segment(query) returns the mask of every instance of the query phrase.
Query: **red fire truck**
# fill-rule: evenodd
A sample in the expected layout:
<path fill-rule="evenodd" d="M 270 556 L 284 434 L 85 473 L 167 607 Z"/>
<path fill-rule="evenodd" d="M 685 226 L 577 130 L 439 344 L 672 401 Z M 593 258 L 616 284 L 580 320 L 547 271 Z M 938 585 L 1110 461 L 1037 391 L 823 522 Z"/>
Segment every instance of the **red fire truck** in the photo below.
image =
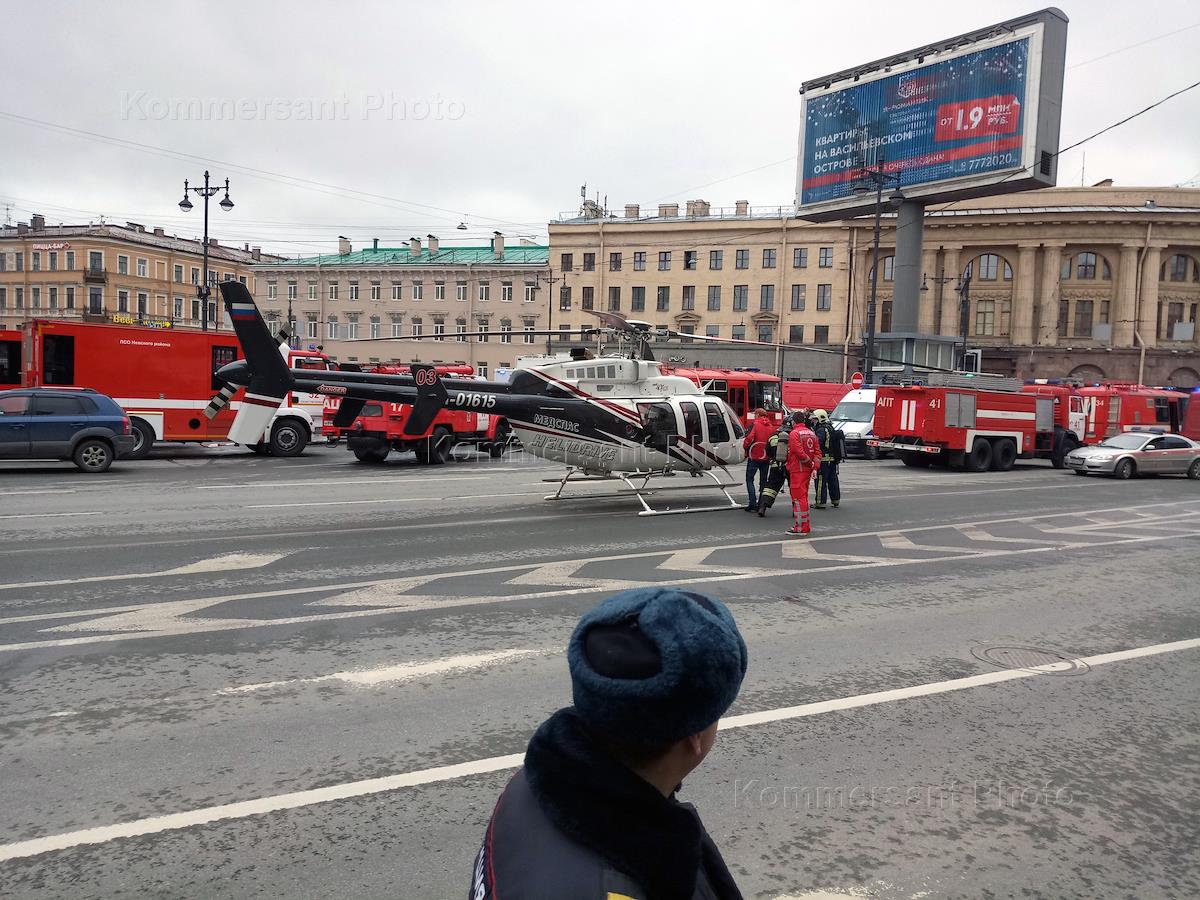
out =
<path fill-rule="evenodd" d="M 795 410 L 804 408 L 821 409 L 831 412 L 837 405 L 852 389 L 851 385 L 835 382 L 795 381 L 784 381 L 782 385 L 782 399 L 787 408 Z"/>
<path fill-rule="evenodd" d="M 19 386 L 21 382 L 21 368 L 22 332 L 0 328 L 0 389 Z"/>
<path fill-rule="evenodd" d="M 1157 427 L 1195 439 L 1200 439 L 1200 409 L 1189 402 L 1190 394 L 1179 390 L 1148 387 L 1126 382 L 1103 382 L 1071 388 L 1070 383 L 1057 380 L 1028 381 L 1022 390 L 1036 393 L 1045 389 L 1068 389 L 1076 399 L 1071 402 L 1082 406 L 1086 419 L 1085 434 L 1081 435 L 1084 443 L 1093 443 L 1135 427 Z"/>
<path fill-rule="evenodd" d="M 932 383 L 878 388 L 874 426 L 877 437 L 870 445 L 895 452 L 907 466 L 920 467 L 936 463 L 975 471 L 1011 469 L 1017 458 L 1045 458 L 1061 469 L 1065 455 L 1084 442 L 1088 420 L 1082 399 L 1072 387 L 1064 385 L 1036 385 L 1025 391 L 1016 380 L 982 376 L 930 375 Z"/>
<path fill-rule="evenodd" d="M 232 332 L 205 332 L 170 328 L 32 319 L 23 330 L 19 358 L 23 361 L 22 386 L 67 385 L 93 388 L 114 398 L 128 413 L 137 440 L 132 458 L 145 458 L 154 442 L 225 441 L 241 398 L 241 392 L 211 421 L 202 413 L 211 398 L 223 386 L 214 373 L 222 366 L 243 356 Z M 297 456 L 311 439 L 322 434 L 323 396 L 293 393 L 281 406 L 264 438 L 250 449 L 282 456 Z M 292 367 L 326 369 L 337 367 L 321 353 L 282 348 Z"/>
<path fill-rule="evenodd" d="M 420 464 L 443 464 L 456 444 L 473 444 L 494 458 L 500 457 L 510 440 L 511 429 L 506 419 L 494 415 L 463 410 L 440 410 L 424 434 L 415 436 L 405 434 L 404 430 L 412 405 L 368 400 L 351 426 L 339 429 L 331 424 L 340 406 L 341 398 L 327 397 L 325 401 L 325 420 L 330 441 L 335 443 L 345 436 L 348 448 L 360 462 L 382 463 L 392 450 L 402 451 L 413 450 Z M 466 380 L 474 375 L 474 369 L 468 365 L 440 365 L 435 367 L 440 376 Z M 410 374 L 408 365 L 380 365 L 365 368 L 364 371 L 382 374 Z"/>
<path fill-rule="evenodd" d="M 780 388 L 780 379 L 756 369 L 695 368 L 664 365 L 660 368 L 663 374 L 684 377 L 690 379 L 703 389 L 705 393 L 725 400 L 734 410 L 744 426 L 750 427 L 754 419 L 754 409 L 764 408 L 776 423 L 782 423 L 783 406 Z"/>

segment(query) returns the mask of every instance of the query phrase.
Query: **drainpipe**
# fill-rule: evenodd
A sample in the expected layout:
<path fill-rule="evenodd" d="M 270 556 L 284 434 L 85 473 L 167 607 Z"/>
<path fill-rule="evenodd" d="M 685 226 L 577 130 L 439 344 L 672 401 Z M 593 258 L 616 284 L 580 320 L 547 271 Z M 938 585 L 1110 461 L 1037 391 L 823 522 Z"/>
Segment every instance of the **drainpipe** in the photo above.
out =
<path fill-rule="evenodd" d="M 1140 348 L 1137 383 L 1139 386 L 1143 383 L 1146 352 L 1146 346 L 1139 329 L 1141 317 L 1142 297 L 1142 275 L 1145 258 L 1149 248 L 1152 230 L 1152 222 L 1148 222 L 1143 249 L 1140 255 L 1136 269 L 1136 296 L 1134 319 L 1134 336 Z"/>
<path fill-rule="evenodd" d="M 849 349 L 851 341 L 854 301 L 854 268 L 857 251 L 857 241 L 858 231 L 856 227 L 851 226 L 851 235 L 850 256 L 848 268 L 848 297 L 846 327 L 846 336 L 843 348 L 843 360 L 842 383 L 848 383 Z"/>

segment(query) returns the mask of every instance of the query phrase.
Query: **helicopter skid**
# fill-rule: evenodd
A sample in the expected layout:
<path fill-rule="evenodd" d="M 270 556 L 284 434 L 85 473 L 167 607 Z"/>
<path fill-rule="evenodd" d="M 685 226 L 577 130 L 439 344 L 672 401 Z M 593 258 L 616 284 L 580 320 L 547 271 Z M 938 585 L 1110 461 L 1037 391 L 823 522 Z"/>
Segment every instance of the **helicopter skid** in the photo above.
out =
<path fill-rule="evenodd" d="M 570 469 L 562 479 L 545 479 L 551 482 L 558 481 L 559 487 L 555 494 L 546 495 L 544 500 L 555 500 L 568 499 L 561 496 L 568 482 L 593 481 L 623 481 L 627 487 L 614 492 L 616 496 L 634 495 L 643 508 L 636 514 L 642 517 L 728 510 L 741 508 L 741 504 L 728 493 L 728 488 L 737 484 L 732 480 L 724 482 L 712 470 L 702 470 L 691 473 L 698 476 L 707 476 L 713 484 L 702 483 L 702 486 L 714 487 L 721 491 L 729 505 L 692 506 L 686 505 L 656 509 L 650 505 L 646 498 L 658 494 L 676 491 L 691 490 L 698 485 L 658 486 L 650 487 L 650 479 L 657 477 L 673 476 L 681 473 L 671 470 L 662 470 L 601 475 L 585 474 L 582 470 Z"/>

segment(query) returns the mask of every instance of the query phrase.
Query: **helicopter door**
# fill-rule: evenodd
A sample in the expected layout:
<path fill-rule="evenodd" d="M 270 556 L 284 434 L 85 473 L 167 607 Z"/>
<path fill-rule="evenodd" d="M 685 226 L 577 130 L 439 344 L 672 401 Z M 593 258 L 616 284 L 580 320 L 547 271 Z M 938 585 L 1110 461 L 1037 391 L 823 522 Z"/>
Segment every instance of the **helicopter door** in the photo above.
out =
<path fill-rule="evenodd" d="M 726 462 L 732 462 L 737 460 L 737 445 L 738 441 L 731 430 L 731 421 L 727 416 L 732 414 L 728 407 L 716 401 L 705 401 L 704 408 L 708 437 L 712 452 L 722 460 Z"/>
<path fill-rule="evenodd" d="M 670 446 L 680 433 L 676 419 L 675 412 L 670 403 L 664 402 L 655 403 L 639 403 L 638 408 L 647 431 L 647 436 L 644 441 L 645 446 L 650 449 L 668 455 Z"/>
<path fill-rule="evenodd" d="M 685 428 L 685 442 L 692 446 L 699 446 L 704 443 L 704 436 L 702 430 L 700 410 L 695 402 L 689 401 L 681 401 L 680 406 Z"/>

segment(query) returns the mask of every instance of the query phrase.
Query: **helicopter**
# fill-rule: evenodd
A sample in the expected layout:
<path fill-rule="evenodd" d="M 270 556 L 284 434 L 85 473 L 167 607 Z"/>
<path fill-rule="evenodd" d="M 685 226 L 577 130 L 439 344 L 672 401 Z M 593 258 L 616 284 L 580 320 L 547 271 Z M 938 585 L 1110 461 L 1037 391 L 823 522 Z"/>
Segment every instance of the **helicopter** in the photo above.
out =
<path fill-rule="evenodd" d="M 734 410 L 721 398 L 707 394 L 689 378 L 664 374 L 649 345 L 655 333 L 651 325 L 613 313 L 594 312 L 603 325 L 632 342 L 628 355 L 598 357 L 586 348 L 575 348 L 569 357 L 517 368 L 505 384 L 440 376 L 432 364 L 411 363 L 409 375 L 289 369 L 246 285 L 229 280 L 218 287 L 246 358 L 224 366 L 215 374 L 226 385 L 205 411 L 214 417 L 240 387 L 247 389 L 228 438 L 243 445 L 257 442 L 284 398 L 293 390 L 341 398 L 334 426 L 349 427 L 369 400 L 412 404 L 404 432 L 421 436 L 441 409 L 469 410 L 504 416 L 528 453 L 567 466 L 555 492 L 544 499 L 561 500 L 568 484 L 583 481 L 621 481 L 641 505 L 639 517 L 742 508 L 728 491 L 738 483 L 727 468 L 744 461 L 743 428 Z M 702 484 L 720 491 L 726 502 L 706 506 L 678 505 L 655 508 L 647 500 L 664 491 L 689 489 L 694 486 L 667 487 L 657 480 L 682 473 L 706 479 Z"/>

